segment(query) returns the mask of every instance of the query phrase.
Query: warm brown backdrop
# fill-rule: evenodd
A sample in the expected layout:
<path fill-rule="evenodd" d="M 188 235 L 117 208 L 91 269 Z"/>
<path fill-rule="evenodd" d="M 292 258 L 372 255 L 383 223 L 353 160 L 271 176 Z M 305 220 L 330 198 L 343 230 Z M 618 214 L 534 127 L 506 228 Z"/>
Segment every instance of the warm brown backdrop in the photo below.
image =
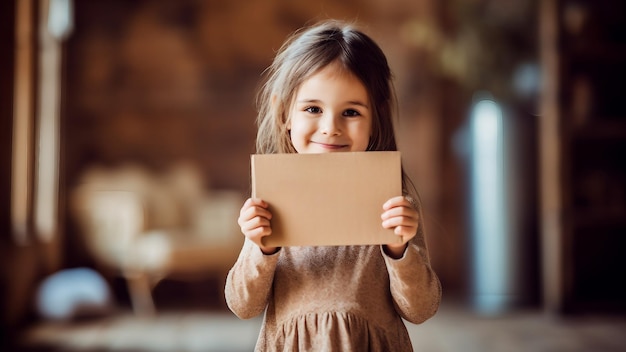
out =
<path fill-rule="evenodd" d="M 249 156 L 254 150 L 255 95 L 262 73 L 287 35 L 299 27 L 321 19 L 334 18 L 357 21 L 385 50 L 395 75 L 400 111 L 397 132 L 405 166 L 423 196 L 432 262 L 444 286 L 444 300 L 467 297 L 470 290 L 471 236 L 469 232 L 468 175 L 459 136 L 467 121 L 472 98 L 477 92 L 488 91 L 504 106 L 517 129 L 512 130 L 523 152 L 514 160 L 522 218 L 519 228 L 525 245 L 519 264 L 526 269 L 522 282 L 528 303 L 563 312 L 590 311 L 624 311 L 626 292 L 624 266 L 626 203 L 624 76 L 626 45 L 626 9 L 621 1 L 428 0 L 330 1 L 252 0 L 248 1 L 192 0 L 75 0 L 75 29 L 63 45 L 59 227 L 53 243 L 33 241 L 27 245 L 16 245 L 10 225 L 12 138 L 15 57 L 7 54 L 15 50 L 15 8 L 19 0 L 3 1 L 0 10 L 0 160 L 3 170 L 0 177 L 0 242 L 2 326 L 15 324 L 32 314 L 32 299 L 39 280 L 61 268 L 94 265 L 82 242 L 82 236 L 68 210 L 69 196 L 84 172 L 96 164 L 111 169 L 129 163 L 141 164 L 157 175 L 179 161 L 190 162 L 202 171 L 204 187 L 213 190 L 226 189 L 249 193 Z M 158 288 L 166 298 L 184 293 L 191 303 L 212 297 L 216 306 L 222 305 L 218 281 L 184 289 L 168 281 Z M 540 70 L 541 87 L 531 80 L 525 89 L 516 89 L 516 72 L 525 63 Z M 546 174 L 554 188 L 538 187 Z M 555 155 L 544 153 L 554 147 L 560 152 Z"/>
<path fill-rule="evenodd" d="M 86 1 L 76 3 L 76 30 L 68 42 L 66 67 L 67 83 L 66 115 L 63 122 L 65 186 L 72 190 L 83 170 L 96 163 L 112 168 L 131 161 L 145 165 L 158 172 L 181 160 L 194 162 L 202 171 L 208 188 L 236 188 L 245 193 L 249 188 L 249 154 L 254 151 L 255 124 L 255 96 L 263 71 L 269 64 L 275 52 L 292 31 L 321 19 L 334 18 L 357 22 L 378 41 L 388 55 L 395 76 L 401 110 L 398 131 L 399 142 L 407 169 L 419 187 L 426 205 L 430 240 L 434 253 L 433 260 L 443 280 L 451 290 L 462 289 L 465 275 L 463 225 L 459 212 L 464 201 L 459 172 L 451 158 L 449 135 L 465 117 L 464 94 L 460 83 L 437 64 L 439 53 L 446 44 L 447 17 L 455 15 L 435 1 L 360 2 L 251 1 L 247 2 L 189 1 L 176 2 L 166 1 Z M 85 260 L 77 253 L 68 259 L 77 264 Z M 68 228 L 72 229 L 72 219 L 68 218 Z M 77 247 L 70 247 L 70 253 L 76 252 Z M 73 232 L 68 240 L 79 235 Z"/>

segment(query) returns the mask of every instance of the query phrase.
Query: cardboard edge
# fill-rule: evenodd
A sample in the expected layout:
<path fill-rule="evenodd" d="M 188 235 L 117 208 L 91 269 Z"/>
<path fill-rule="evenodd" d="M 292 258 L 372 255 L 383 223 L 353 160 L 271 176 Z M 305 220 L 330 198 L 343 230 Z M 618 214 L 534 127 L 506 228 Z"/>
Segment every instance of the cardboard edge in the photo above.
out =
<path fill-rule="evenodd" d="M 255 169 L 255 154 L 250 155 L 250 168 L 251 195 L 252 198 L 256 198 L 256 188 Z"/>

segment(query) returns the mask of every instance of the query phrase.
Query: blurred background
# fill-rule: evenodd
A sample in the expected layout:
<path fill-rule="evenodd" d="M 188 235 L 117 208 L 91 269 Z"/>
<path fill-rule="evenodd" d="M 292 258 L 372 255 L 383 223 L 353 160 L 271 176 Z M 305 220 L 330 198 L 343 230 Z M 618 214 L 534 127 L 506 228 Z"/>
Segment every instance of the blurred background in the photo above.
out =
<path fill-rule="evenodd" d="M 480 350 L 597 351 L 623 350 L 626 309 L 626 156 L 626 110 L 624 102 L 626 71 L 626 2 L 615 0 L 377 0 L 309 1 L 263 0 L 241 1 L 193 0 L 11 0 L 0 3 L 0 219 L 0 324 L 3 350 L 171 350 L 252 350 L 261 320 L 238 321 L 226 308 L 222 291 L 226 274 L 236 258 L 243 239 L 235 222 L 240 206 L 250 192 L 249 155 L 254 152 L 256 95 L 263 71 L 287 36 L 300 27 L 330 18 L 354 21 L 380 44 L 394 72 L 399 108 L 396 130 L 404 165 L 422 196 L 432 264 L 444 287 L 442 311 L 427 323 L 409 329 L 415 346 L 428 351 Z"/>

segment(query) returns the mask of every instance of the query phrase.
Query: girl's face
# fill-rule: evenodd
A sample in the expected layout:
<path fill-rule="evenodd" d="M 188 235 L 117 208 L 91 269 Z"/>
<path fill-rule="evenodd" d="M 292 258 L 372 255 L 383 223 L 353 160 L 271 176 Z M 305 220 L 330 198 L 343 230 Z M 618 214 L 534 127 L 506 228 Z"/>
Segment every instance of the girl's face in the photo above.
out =
<path fill-rule="evenodd" d="M 372 113 L 367 91 L 361 81 L 348 71 L 344 70 L 337 64 L 332 63 L 311 76 L 302 83 L 297 91 L 290 113 L 290 117 L 288 126 L 292 143 L 298 153 L 317 153 L 355 151 L 365 151 L 369 143 L 372 123 Z"/>

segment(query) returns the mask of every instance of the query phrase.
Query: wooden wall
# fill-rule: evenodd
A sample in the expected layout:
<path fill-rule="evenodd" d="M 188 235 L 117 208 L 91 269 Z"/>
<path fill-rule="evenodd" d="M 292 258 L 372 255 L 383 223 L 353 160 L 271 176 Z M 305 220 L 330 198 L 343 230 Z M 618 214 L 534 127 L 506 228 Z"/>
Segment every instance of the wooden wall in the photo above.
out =
<path fill-rule="evenodd" d="M 63 100 L 61 119 L 61 202 L 64 266 L 71 267 L 93 264 L 82 243 L 76 224 L 67 211 L 68 194 L 75 188 L 84 172 L 95 165 L 113 168 L 130 163 L 140 164 L 158 174 L 179 161 L 191 162 L 202 171 L 206 188 L 249 191 L 249 155 L 254 151 L 255 125 L 255 97 L 263 70 L 269 65 L 277 49 L 292 31 L 321 19 L 335 18 L 358 22 L 380 45 L 387 55 L 394 74 L 400 112 L 397 134 L 405 168 L 417 185 L 426 211 L 425 219 L 432 262 L 444 286 L 447 298 L 465 294 L 468 286 L 469 242 L 466 171 L 462 158 L 455 149 L 455 137 L 465 124 L 473 91 L 491 90 L 498 99 L 515 103 L 508 86 L 513 67 L 521 61 L 534 59 L 533 2 L 513 1 L 501 7 L 497 1 L 466 2 L 426 0 L 356 1 L 253 0 L 248 1 L 192 0 L 76 0 L 74 30 L 64 45 Z M 532 174 L 535 166 L 529 165 L 527 172 Z"/>
<path fill-rule="evenodd" d="M 262 72 L 270 63 L 276 50 L 292 31 L 320 19 L 335 18 L 356 21 L 379 42 L 387 54 L 395 74 L 401 112 L 398 126 L 399 142 L 407 169 L 418 185 L 426 204 L 433 258 L 444 281 L 452 288 L 462 287 L 463 276 L 463 221 L 448 221 L 446 217 L 458 217 L 462 200 L 461 191 L 456 184 L 461 176 L 453 169 L 444 170 L 450 157 L 450 147 L 445 135 L 449 129 L 454 129 L 465 116 L 459 101 L 464 98 L 462 92 L 453 80 L 443 78 L 437 70 L 436 56 L 423 40 L 443 41 L 445 11 L 434 1 L 344 2 L 270 1 L 228 2 L 214 1 L 99 1 L 77 1 L 75 30 L 66 46 L 66 94 L 63 127 L 63 166 L 66 190 L 71 191 L 86 168 L 95 165 L 114 167 L 131 162 L 138 163 L 158 172 L 179 161 L 191 161 L 204 172 L 206 187 L 239 189 L 245 194 L 249 187 L 249 154 L 254 151 L 255 125 L 255 97 Z M 71 241 L 79 236 L 68 218 L 70 264 L 82 262 L 80 245 Z"/>

